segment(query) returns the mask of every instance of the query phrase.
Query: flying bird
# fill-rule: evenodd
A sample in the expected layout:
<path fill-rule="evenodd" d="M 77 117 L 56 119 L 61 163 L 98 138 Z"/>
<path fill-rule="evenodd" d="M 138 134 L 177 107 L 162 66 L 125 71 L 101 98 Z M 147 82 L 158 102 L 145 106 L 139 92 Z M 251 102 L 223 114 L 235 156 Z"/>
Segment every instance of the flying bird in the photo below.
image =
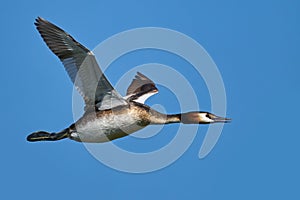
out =
<path fill-rule="evenodd" d="M 159 92 L 154 82 L 144 75 L 138 72 L 128 88 L 126 96 L 122 97 L 113 87 L 104 75 L 100 68 L 92 51 L 91 51 L 78 42 L 70 35 L 59 27 L 40 17 L 38 17 L 34 23 L 44 41 L 53 53 L 60 59 L 73 83 L 85 102 L 84 114 L 80 119 L 66 128 L 59 132 L 51 133 L 43 131 L 34 132 L 27 137 L 27 140 L 31 142 L 40 141 L 55 141 L 67 138 L 80 142 L 100 143 L 109 141 L 126 136 L 132 133 L 144 128 L 149 125 L 168 124 L 174 123 L 195 124 L 225 123 L 230 121 L 230 119 L 217 116 L 211 113 L 198 111 L 176 114 L 163 114 L 153 109 L 145 104 L 146 99 Z"/>

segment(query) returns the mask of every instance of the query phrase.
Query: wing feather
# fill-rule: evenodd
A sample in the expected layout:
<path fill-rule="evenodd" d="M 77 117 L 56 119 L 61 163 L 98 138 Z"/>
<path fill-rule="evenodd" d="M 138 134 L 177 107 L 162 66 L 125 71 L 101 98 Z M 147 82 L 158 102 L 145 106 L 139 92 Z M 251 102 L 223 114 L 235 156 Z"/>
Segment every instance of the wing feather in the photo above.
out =
<path fill-rule="evenodd" d="M 126 99 L 129 101 L 133 101 L 138 102 L 144 104 L 147 99 L 158 92 L 158 90 L 155 85 L 154 82 L 138 71 L 135 77 L 132 81 L 127 90 Z"/>
<path fill-rule="evenodd" d="M 60 28 L 46 20 L 38 16 L 35 23 L 37 29 L 45 42 L 50 49 L 62 62 L 69 76 L 77 89 L 84 99 L 86 105 L 86 109 L 97 106 L 101 110 L 108 109 L 120 105 L 125 105 L 128 103 L 122 97 L 112 86 L 101 71 L 94 55 L 91 51 L 78 42 L 70 35 Z"/>

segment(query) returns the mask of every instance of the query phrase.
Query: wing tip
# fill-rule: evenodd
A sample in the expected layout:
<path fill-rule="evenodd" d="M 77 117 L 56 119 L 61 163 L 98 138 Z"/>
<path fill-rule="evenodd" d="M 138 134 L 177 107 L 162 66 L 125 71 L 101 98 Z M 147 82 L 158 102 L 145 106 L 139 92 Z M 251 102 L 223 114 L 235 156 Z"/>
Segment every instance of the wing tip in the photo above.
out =
<path fill-rule="evenodd" d="M 145 80 L 149 81 L 149 82 L 153 83 L 153 81 L 149 78 L 140 72 L 138 70 L 135 76 L 136 79 Z"/>
<path fill-rule="evenodd" d="M 43 18 L 39 16 L 35 19 L 34 25 L 37 27 L 41 25 L 42 23 L 46 24 L 44 23 L 49 23 L 49 21 L 48 21 Z"/>

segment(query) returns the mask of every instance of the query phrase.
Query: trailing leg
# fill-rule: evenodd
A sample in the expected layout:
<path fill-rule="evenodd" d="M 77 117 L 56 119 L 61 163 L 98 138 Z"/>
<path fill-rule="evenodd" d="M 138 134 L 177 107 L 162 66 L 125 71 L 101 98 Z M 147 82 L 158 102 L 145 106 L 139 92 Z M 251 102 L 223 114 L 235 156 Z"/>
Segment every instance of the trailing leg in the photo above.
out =
<path fill-rule="evenodd" d="M 50 133 L 43 131 L 41 131 L 35 132 L 31 134 L 27 137 L 27 141 L 33 142 L 40 141 L 53 141 L 60 140 L 66 138 L 68 138 L 69 133 L 69 129 L 68 128 L 60 132 L 56 133 Z"/>

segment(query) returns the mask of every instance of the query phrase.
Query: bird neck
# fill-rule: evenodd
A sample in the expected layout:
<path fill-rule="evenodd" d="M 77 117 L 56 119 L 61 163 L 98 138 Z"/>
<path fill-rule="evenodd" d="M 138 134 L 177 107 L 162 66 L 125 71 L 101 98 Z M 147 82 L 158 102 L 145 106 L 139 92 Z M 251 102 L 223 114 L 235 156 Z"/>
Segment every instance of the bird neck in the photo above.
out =
<path fill-rule="evenodd" d="M 199 112 L 192 112 L 176 114 L 166 114 L 160 113 L 154 110 L 151 110 L 150 117 L 150 123 L 153 124 L 163 124 L 176 123 L 193 124 L 197 124 L 201 123 L 200 119 L 199 118 Z"/>
<path fill-rule="evenodd" d="M 176 123 L 180 123 L 180 115 L 174 114 L 168 115 L 160 113 L 159 115 L 152 115 L 150 118 L 150 123 L 153 124 L 163 124 Z"/>

